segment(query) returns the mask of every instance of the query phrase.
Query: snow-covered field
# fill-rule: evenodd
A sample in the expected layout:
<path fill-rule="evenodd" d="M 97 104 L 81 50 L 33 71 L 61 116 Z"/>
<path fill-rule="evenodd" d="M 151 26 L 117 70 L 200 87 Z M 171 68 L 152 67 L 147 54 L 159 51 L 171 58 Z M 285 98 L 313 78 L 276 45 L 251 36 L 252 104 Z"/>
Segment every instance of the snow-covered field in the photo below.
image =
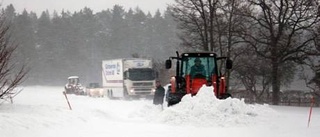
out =
<path fill-rule="evenodd" d="M 237 136 L 246 137 L 320 137 L 320 108 L 313 108 L 310 126 L 307 128 L 309 111 L 309 107 L 293 107 L 262 105 L 249 105 L 238 99 L 216 100 L 210 92 L 211 88 L 202 88 L 198 95 L 194 97 L 185 96 L 180 104 L 170 108 L 166 107 L 162 110 L 160 106 L 153 106 L 151 100 L 134 100 L 130 101 L 118 100 L 111 100 L 107 98 L 93 98 L 85 96 L 67 95 L 73 110 L 69 110 L 67 102 L 62 93 L 63 87 L 52 87 L 34 86 L 25 88 L 19 95 L 14 98 L 14 104 L 4 103 L 0 105 L 0 137 L 233 137 Z"/>

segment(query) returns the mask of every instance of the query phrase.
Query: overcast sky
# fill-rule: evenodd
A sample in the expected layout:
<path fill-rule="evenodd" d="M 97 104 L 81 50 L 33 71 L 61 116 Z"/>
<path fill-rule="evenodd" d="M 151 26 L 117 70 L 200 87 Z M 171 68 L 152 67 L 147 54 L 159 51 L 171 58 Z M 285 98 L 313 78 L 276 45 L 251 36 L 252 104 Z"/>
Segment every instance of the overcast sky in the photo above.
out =
<path fill-rule="evenodd" d="M 80 11 L 78 10 L 85 8 L 83 7 L 88 7 L 94 11 L 94 12 L 98 12 L 102 10 L 109 9 L 110 9 L 116 4 L 123 6 L 126 10 L 130 8 L 134 8 L 138 6 L 141 9 L 146 12 L 151 11 L 149 12 L 153 13 L 158 9 L 163 12 L 166 8 L 168 3 L 172 3 L 175 1 L 173 0 L 0 0 L 2 3 L 3 8 L 11 3 L 13 4 L 17 12 L 19 12 L 19 13 L 25 9 L 28 11 L 33 11 L 39 14 L 43 11 L 48 10 L 51 14 L 53 10 L 59 11 L 57 12 L 59 13 L 62 9 L 67 10 L 72 12 L 75 11 Z"/>

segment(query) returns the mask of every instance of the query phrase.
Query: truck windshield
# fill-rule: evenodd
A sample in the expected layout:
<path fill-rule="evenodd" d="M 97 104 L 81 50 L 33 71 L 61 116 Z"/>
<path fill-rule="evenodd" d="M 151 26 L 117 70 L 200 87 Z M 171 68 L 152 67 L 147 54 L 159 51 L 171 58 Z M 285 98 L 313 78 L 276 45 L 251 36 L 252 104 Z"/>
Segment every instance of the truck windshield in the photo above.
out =
<path fill-rule="evenodd" d="M 149 68 L 137 68 L 135 69 L 129 69 L 129 79 L 132 80 L 138 81 L 149 80 L 154 80 L 155 78 L 155 74 L 153 69 Z"/>

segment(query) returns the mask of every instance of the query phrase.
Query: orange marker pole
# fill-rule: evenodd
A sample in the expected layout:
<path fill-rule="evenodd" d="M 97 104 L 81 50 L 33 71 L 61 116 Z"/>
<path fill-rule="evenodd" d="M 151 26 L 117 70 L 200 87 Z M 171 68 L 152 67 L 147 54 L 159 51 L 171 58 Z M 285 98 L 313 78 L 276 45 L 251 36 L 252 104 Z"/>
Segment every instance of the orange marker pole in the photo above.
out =
<path fill-rule="evenodd" d="M 308 122 L 308 127 L 309 127 L 311 119 L 312 111 L 313 106 L 315 101 L 314 102 L 314 97 L 311 98 L 311 103 L 310 108 Z"/>
<path fill-rule="evenodd" d="M 72 109 L 67 96 L 65 90 L 63 93 L 66 99 L 70 110 L 72 110 Z"/>

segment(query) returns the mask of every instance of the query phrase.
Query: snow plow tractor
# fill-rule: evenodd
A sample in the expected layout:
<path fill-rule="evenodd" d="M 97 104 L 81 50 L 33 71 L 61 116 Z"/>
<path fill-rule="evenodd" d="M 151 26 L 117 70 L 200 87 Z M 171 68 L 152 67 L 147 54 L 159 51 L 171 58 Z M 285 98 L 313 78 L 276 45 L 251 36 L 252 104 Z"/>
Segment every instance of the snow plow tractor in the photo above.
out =
<path fill-rule="evenodd" d="M 199 90 L 203 85 L 210 86 L 214 86 L 214 93 L 217 98 L 221 99 L 225 99 L 232 96 L 227 91 L 225 79 L 225 75 L 223 75 L 220 71 L 224 70 L 225 71 L 232 68 L 232 61 L 226 57 L 219 57 L 214 53 L 210 52 L 198 53 L 183 53 L 180 55 L 176 51 L 177 57 L 170 57 L 166 62 L 166 69 L 170 69 L 172 65 L 172 60 L 176 60 L 176 76 L 170 78 L 170 82 L 171 86 L 169 86 L 167 91 L 168 95 L 166 99 L 168 102 L 168 106 L 174 105 L 180 102 L 183 96 L 187 94 L 191 94 L 192 96 L 196 95 Z M 220 67 L 222 63 L 226 65 L 224 67 Z"/>
<path fill-rule="evenodd" d="M 68 83 L 66 84 L 64 88 L 65 88 L 65 93 L 68 94 L 84 95 L 85 95 L 85 92 L 83 87 L 80 82 L 80 80 L 78 76 L 71 76 L 69 77 L 68 78 Z"/>

